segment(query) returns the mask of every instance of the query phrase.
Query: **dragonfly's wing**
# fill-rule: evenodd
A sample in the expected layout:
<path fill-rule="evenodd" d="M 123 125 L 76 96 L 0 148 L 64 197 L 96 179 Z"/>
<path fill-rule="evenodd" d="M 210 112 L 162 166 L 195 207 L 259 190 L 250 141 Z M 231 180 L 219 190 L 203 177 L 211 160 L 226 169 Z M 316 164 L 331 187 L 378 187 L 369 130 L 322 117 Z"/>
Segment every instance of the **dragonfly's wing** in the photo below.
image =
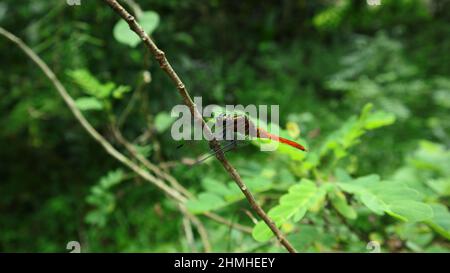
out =
<path fill-rule="evenodd" d="M 212 150 L 207 154 L 200 159 L 196 161 L 193 165 L 194 166 L 199 164 L 203 162 L 211 157 L 216 155 L 219 151 L 222 151 L 224 153 L 231 151 L 239 147 L 243 146 L 248 145 L 248 142 L 242 141 L 233 140 L 233 141 L 226 142 L 220 149 L 216 151 Z"/>
<path fill-rule="evenodd" d="M 224 153 L 225 153 L 232 150 L 236 148 L 236 141 L 230 141 L 224 145 L 218 150 L 216 151 L 212 150 L 207 154 L 198 160 L 193 164 L 193 166 L 197 165 L 203 162 L 209 158 L 216 155 L 217 153 L 221 151 Z"/>

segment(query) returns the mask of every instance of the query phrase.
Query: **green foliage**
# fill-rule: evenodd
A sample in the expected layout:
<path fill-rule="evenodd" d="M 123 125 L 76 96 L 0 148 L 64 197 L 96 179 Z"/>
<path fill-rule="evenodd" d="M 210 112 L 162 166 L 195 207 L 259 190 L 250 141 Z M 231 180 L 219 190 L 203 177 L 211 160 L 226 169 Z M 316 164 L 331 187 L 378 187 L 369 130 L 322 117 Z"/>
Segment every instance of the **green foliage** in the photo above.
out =
<path fill-rule="evenodd" d="M 299 183 L 289 188 L 288 193 L 280 197 L 279 205 L 272 208 L 268 213 L 269 217 L 274 221 L 277 226 L 280 226 L 291 218 L 296 222 L 302 219 L 308 210 L 321 203 L 322 203 L 327 191 L 328 185 L 326 186 L 317 187 L 314 182 L 305 179 Z M 256 240 L 264 242 L 273 237 L 274 235 L 268 227 L 263 221 L 259 221 L 253 229 L 253 236 Z"/>
<path fill-rule="evenodd" d="M 315 149 L 308 154 L 302 164 L 297 168 L 299 172 L 305 173 L 311 170 L 315 170 L 322 165 L 326 165 L 327 156 L 332 153 L 333 161 L 329 165 L 334 168 L 337 163 L 349 154 L 351 147 L 360 143 L 362 136 L 366 134 L 368 131 L 394 123 L 395 117 L 391 114 L 380 111 L 372 111 L 373 105 L 369 103 L 364 106 L 359 117 L 353 116 L 343 123 L 341 127 L 327 137 L 318 149 Z M 290 153 L 292 159 L 303 160 L 303 157 L 298 157 L 292 150 Z"/>
<path fill-rule="evenodd" d="M 122 98 L 123 94 L 130 91 L 131 89 L 130 87 L 121 85 L 119 86 L 112 82 L 102 83 L 96 78 L 88 71 L 83 69 L 76 70 L 71 70 L 66 73 L 72 78 L 74 82 L 80 86 L 80 87 L 86 94 L 98 99 L 105 99 L 110 97 L 117 98 Z"/>
<path fill-rule="evenodd" d="M 193 96 L 202 96 L 204 104 L 280 105 L 280 124 L 258 124 L 269 129 L 278 129 L 282 137 L 297 141 L 308 148 L 308 153 L 280 144 L 275 152 L 261 152 L 258 147 L 271 141 L 259 140 L 226 154 L 256 198 L 295 247 L 301 252 L 367 252 L 369 241 L 379 241 L 382 252 L 449 252 L 450 230 L 450 113 L 450 26 L 449 1 L 382 0 L 380 6 L 370 6 L 364 1 L 266 1 L 257 7 L 244 1 L 232 5 L 227 1 L 135 1 L 141 9 L 125 5 L 166 53 L 169 60 Z M 128 173 L 95 142 L 74 119 L 52 85 L 22 52 L 0 37 L 0 55 L 2 70 L 0 74 L 0 172 L 2 179 L 0 206 L 0 252 L 64 252 L 68 240 L 80 240 L 83 252 L 160 252 L 193 251 L 192 245 L 187 242 L 179 207 L 158 189 L 132 173 Z M 128 156 L 127 150 L 117 142 L 110 128 L 117 127 L 139 153 L 174 176 L 194 196 L 186 205 L 204 224 L 215 252 L 284 252 L 264 223 L 258 220 L 239 189 L 214 158 L 194 167 L 187 165 L 209 150 L 206 142 L 179 149 L 170 136 L 171 108 L 182 101 L 173 85 L 125 22 L 106 6 L 102 8 L 94 1 L 83 1 L 83 5 L 75 8 L 60 2 L 37 0 L 31 4 L 12 0 L 3 0 L 0 5 L 0 24 L 17 35 L 42 57 L 55 73 L 91 123 L 113 146 Z M 213 212 L 232 222 L 253 228 L 253 236 L 204 217 L 204 212 Z M 194 225 L 194 248 L 200 252 L 202 245 Z"/>
<path fill-rule="evenodd" d="M 350 1 L 345 0 L 343 1 L 338 1 L 336 4 L 329 7 L 320 12 L 313 17 L 312 21 L 315 27 L 321 30 L 330 30 L 335 29 L 341 24 L 346 13 L 350 5 Z"/>
<path fill-rule="evenodd" d="M 386 213 L 392 216 L 405 221 L 422 221 L 431 219 L 433 216 L 432 208 L 426 204 L 421 202 L 422 198 L 419 192 L 408 187 L 404 184 L 400 182 L 381 181 L 377 175 L 368 175 L 370 176 L 361 177 L 357 179 L 337 184 L 342 190 L 355 195 L 359 201 L 376 214 L 381 214 Z"/>
<path fill-rule="evenodd" d="M 210 178 L 205 178 L 202 182 L 203 187 L 205 188 L 205 192 L 200 193 L 197 199 L 188 201 L 187 208 L 194 213 L 201 213 L 210 211 L 230 205 L 245 198 L 239 188 L 237 188 L 234 182 L 224 183 L 221 181 L 214 180 Z M 266 172 L 260 176 L 250 177 L 252 176 L 244 177 L 247 186 L 253 193 L 263 192 L 269 190 L 273 184 L 273 175 Z"/>
<path fill-rule="evenodd" d="M 357 213 L 355 209 L 349 204 L 345 195 L 336 187 L 334 187 L 333 191 L 330 192 L 328 196 L 333 207 L 335 208 L 338 213 L 345 217 L 349 219 L 356 219 L 357 217 Z"/>
<path fill-rule="evenodd" d="M 106 226 L 108 215 L 115 210 L 115 196 L 111 191 L 113 187 L 122 182 L 124 178 L 124 174 L 121 169 L 117 169 L 117 170 L 109 172 L 99 180 L 98 184 L 91 187 L 90 194 L 86 198 L 86 202 L 94 208 L 86 215 L 85 219 L 86 223 L 102 227 Z"/>
<path fill-rule="evenodd" d="M 75 100 L 76 104 L 76 105 L 79 109 L 83 111 L 94 110 L 102 110 L 103 108 L 103 104 L 97 98 L 93 97 L 81 97 Z"/>
<path fill-rule="evenodd" d="M 155 118 L 155 126 L 157 131 L 161 133 L 167 130 L 175 120 L 175 118 L 170 116 L 170 114 L 166 112 L 161 112 L 157 114 Z"/>
<path fill-rule="evenodd" d="M 328 153 L 332 151 L 337 161 L 338 160 L 346 156 L 349 149 L 360 142 L 360 138 L 368 131 L 394 123 L 395 117 L 391 114 L 379 111 L 375 112 L 371 112 L 372 108 L 372 104 L 366 104 L 358 118 L 354 116 L 347 120 L 341 127 L 341 128 L 329 136 L 320 150 L 320 157 L 324 157 Z"/>

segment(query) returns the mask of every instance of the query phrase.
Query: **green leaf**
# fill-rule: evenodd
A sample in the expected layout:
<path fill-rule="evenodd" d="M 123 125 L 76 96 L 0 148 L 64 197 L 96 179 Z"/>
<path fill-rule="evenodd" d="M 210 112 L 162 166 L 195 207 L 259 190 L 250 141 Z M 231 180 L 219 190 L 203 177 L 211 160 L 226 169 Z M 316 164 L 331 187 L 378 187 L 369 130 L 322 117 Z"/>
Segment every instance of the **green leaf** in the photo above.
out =
<path fill-rule="evenodd" d="M 341 183 L 337 183 L 337 185 L 345 191 L 351 193 L 361 193 L 368 187 L 376 184 L 380 181 L 380 177 L 375 174 L 371 174 L 373 175 L 369 175 L 357 178 L 358 179 L 345 180 L 345 182 Z"/>
<path fill-rule="evenodd" d="M 330 192 L 329 197 L 330 195 L 330 200 L 333 207 L 343 216 L 349 219 L 356 219 L 357 215 L 356 211 L 347 203 L 347 200 L 345 196 L 341 191 L 336 188 L 335 187 L 334 191 Z"/>
<path fill-rule="evenodd" d="M 420 170 L 427 170 L 432 171 L 447 177 L 450 177 L 450 168 L 448 168 L 448 163 L 450 160 L 450 150 L 446 149 L 444 145 L 427 141 L 421 141 L 419 149 L 416 150 L 410 162 L 413 167 Z"/>
<path fill-rule="evenodd" d="M 363 204 L 375 213 L 380 215 L 384 213 L 384 211 L 388 209 L 387 208 L 380 198 L 370 192 L 364 192 L 360 194 L 360 199 Z"/>
<path fill-rule="evenodd" d="M 272 187 L 273 183 L 272 181 L 264 177 L 260 176 L 255 176 L 253 177 L 245 177 L 246 184 L 249 189 L 254 193 L 256 193 L 263 192 L 268 190 Z M 236 185 L 234 182 L 230 182 L 229 184 L 228 182 L 228 191 L 227 191 L 223 193 L 224 197 L 227 202 L 233 202 L 238 201 L 244 199 L 244 196 L 240 190 Z"/>
<path fill-rule="evenodd" d="M 222 196 L 233 195 L 237 193 L 241 193 L 242 194 L 238 188 L 234 185 L 234 187 L 230 188 L 229 185 L 220 181 L 208 177 L 202 180 L 202 184 L 206 191 L 209 192 L 217 194 Z"/>
<path fill-rule="evenodd" d="M 85 217 L 85 221 L 87 224 L 94 225 L 101 227 L 104 227 L 106 224 L 107 219 L 106 215 L 102 212 L 97 210 L 93 210 L 93 211 L 88 212 Z"/>
<path fill-rule="evenodd" d="M 176 118 L 177 117 L 171 117 L 171 115 L 166 112 L 159 112 L 155 118 L 155 124 L 156 130 L 160 133 L 164 132 L 165 131 L 169 128 Z"/>
<path fill-rule="evenodd" d="M 427 185 L 437 193 L 441 196 L 450 196 L 450 177 L 445 179 L 444 178 L 438 179 L 431 179 L 427 181 L 426 180 L 426 185 Z"/>
<path fill-rule="evenodd" d="M 344 170 L 341 168 L 337 168 L 335 171 L 335 176 L 337 181 L 340 182 L 348 182 L 352 180 L 351 176 Z"/>
<path fill-rule="evenodd" d="M 187 203 L 187 207 L 192 213 L 197 214 L 205 212 L 214 210 L 222 207 L 226 205 L 226 202 L 219 196 L 215 194 L 211 193 L 202 193 L 200 194 L 199 194 L 198 198 L 193 200 L 189 200 Z"/>
<path fill-rule="evenodd" d="M 80 97 L 75 100 L 76 105 L 80 110 L 84 111 L 95 110 L 99 110 L 103 109 L 103 105 L 101 101 L 94 97 Z"/>
<path fill-rule="evenodd" d="M 120 19 L 116 24 L 113 31 L 113 35 L 118 42 L 122 43 L 131 47 L 137 46 L 141 40 L 139 36 L 130 29 L 128 24 L 125 20 Z M 152 11 L 143 12 L 140 18 L 138 18 L 138 22 L 140 23 L 144 30 L 148 35 L 151 35 L 158 25 L 160 20 L 159 16 L 156 12 Z"/>
<path fill-rule="evenodd" d="M 144 156 L 145 157 L 149 157 L 151 154 L 153 150 L 153 148 L 152 144 L 144 145 L 145 146 L 137 145 L 135 143 L 134 147 L 138 153 Z"/>
<path fill-rule="evenodd" d="M 86 198 L 87 203 L 95 208 L 87 214 L 85 218 L 86 223 L 102 227 L 106 224 L 109 214 L 114 211 L 116 203 L 115 195 L 110 192 L 111 188 L 116 185 L 123 181 L 124 177 L 124 172 L 120 169 L 109 171 L 105 176 L 101 177 L 98 183 L 91 187 L 90 194 Z"/>
<path fill-rule="evenodd" d="M 415 201 L 409 200 L 400 200 L 398 201 L 394 201 L 388 204 L 388 209 L 385 211 L 390 215 L 405 221 L 414 222 L 422 221 L 427 220 L 433 217 L 433 212 L 432 208 L 428 205 L 422 202 Z"/>
<path fill-rule="evenodd" d="M 222 181 L 207 177 L 202 180 L 202 184 L 205 189 L 205 192 L 199 194 L 199 198 L 190 203 L 191 209 L 196 213 L 218 209 L 236 202 L 245 198 L 241 191 L 234 182 L 225 183 Z M 248 188 L 254 193 L 257 193 L 268 190 L 273 186 L 273 182 L 265 177 L 261 176 L 246 177 L 244 179 Z M 208 202 L 207 198 L 210 199 Z"/>
<path fill-rule="evenodd" d="M 375 129 L 381 127 L 393 124 L 395 121 L 395 115 L 381 111 L 377 111 L 377 112 L 372 113 L 368 118 L 365 123 L 365 128 L 369 130 Z"/>
<path fill-rule="evenodd" d="M 99 184 L 103 189 L 107 189 L 121 182 L 123 178 L 124 174 L 122 170 L 120 169 L 119 169 L 112 171 L 108 172 L 105 176 L 102 177 L 99 183 Z"/>
<path fill-rule="evenodd" d="M 334 29 L 339 26 L 340 23 L 344 17 L 348 4 L 347 0 L 339 4 L 330 5 L 330 7 L 324 9 L 319 12 L 312 18 L 312 22 L 317 29 L 324 30 L 330 30 Z"/>
<path fill-rule="evenodd" d="M 252 235 L 254 239 L 261 242 L 265 242 L 269 240 L 274 236 L 272 231 L 269 229 L 264 221 L 258 221 L 256 225 L 254 227 L 252 231 Z"/>
<path fill-rule="evenodd" d="M 123 98 L 123 94 L 128 92 L 131 91 L 131 87 L 122 85 L 121 85 L 114 89 L 112 93 L 112 94 L 114 98 L 119 99 Z"/>
<path fill-rule="evenodd" d="M 369 115 L 373 108 L 373 104 L 372 103 L 368 103 L 366 104 L 365 104 L 361 112 L 359 120 L 361 121 L 365 121 L 369 116 Z"/>
<path fill-rule="evenodd" d="M 429 225 L 429 226 L 439 234 L 446 238 L 446 239 L 450 240 L 450 213 L 447 207 L 441 204 L 430 204 L 430 205 L 433 210 L 434 215 L 433 218 L 425 222 Z"/>
<path fill-rule="evenodd" d="M 341 159 L 348 155 L 348 149 L 359 143 L 362 136 L 369 130 L 392 124 L 395 120 L 393 115 L 381 111 L 375 112 L 371 112 L 373 107 L 372 103 L 368 103 L 363 108 L 359 117 L 353 116 L 348 119 L 338 130 L 328 136 L 327 140 L 325 141 L 320 149 L 320 157 L 322 158 L 330 152 L 333 152 L 336 159 Z"/>
<path fill-rule="evenodd" d="M 433 212 L 430 206 L 420 201 L 422 198 L 420 192 L 408 187 L 402 182 L 380 181 L 378 176 L 374 175 L 370 175 L 368 176 L 362 177 L 346 183 L 336 183 L 343 191 L 354 194 L 364 205 L 377 214 L 381 214 L 386 213 L 401 220 L 413 222 L 426 220 L 433 217 Z"/>
<path fill-rule="evenodd" d="M 77 69 L 75 70 L 71 70 L 67 72 L 68 76 L 78 85 L 81 87 L 82 91 L 89 95 L 98 99 L 105 99 L 111 96 L 115 92 L 117 93 L 116 96 L 128 91 L 131 89 L 127 86 L 121 86 L 117 87 L 115 83 L 111 82 L 102 83 L 93 75 L 87 70 L 83 69 Z"/>

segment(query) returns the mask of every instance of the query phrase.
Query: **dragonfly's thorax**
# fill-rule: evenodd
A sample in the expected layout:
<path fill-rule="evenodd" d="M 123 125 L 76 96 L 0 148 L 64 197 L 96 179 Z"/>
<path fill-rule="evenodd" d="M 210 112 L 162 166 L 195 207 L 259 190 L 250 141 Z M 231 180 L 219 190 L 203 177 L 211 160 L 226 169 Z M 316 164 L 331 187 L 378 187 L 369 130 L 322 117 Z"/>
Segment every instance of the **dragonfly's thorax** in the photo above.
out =
<path fill-rule="evenodd" d="M 216 126 L 218 134 L 217 137 L 221 137 L 226 140 L 232 140 L 236 139 L 236 136 L 239 135 L 247 137 L 258 137 L 258 128 L 245 116 L 225 116 L 217 119 L 216 122 Z"/>

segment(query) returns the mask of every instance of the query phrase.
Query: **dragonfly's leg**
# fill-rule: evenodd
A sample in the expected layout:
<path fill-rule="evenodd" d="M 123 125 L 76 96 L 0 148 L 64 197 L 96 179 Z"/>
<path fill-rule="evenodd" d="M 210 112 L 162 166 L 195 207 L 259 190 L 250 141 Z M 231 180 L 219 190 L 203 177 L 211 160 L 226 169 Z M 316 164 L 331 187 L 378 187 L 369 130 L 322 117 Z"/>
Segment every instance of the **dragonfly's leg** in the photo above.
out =
<path fill-rule="evenodd" d="M 183 147 L 184 145 L 184 143 L 180 144 L 175 148 L 178 149 L 179 149 Z"/>

